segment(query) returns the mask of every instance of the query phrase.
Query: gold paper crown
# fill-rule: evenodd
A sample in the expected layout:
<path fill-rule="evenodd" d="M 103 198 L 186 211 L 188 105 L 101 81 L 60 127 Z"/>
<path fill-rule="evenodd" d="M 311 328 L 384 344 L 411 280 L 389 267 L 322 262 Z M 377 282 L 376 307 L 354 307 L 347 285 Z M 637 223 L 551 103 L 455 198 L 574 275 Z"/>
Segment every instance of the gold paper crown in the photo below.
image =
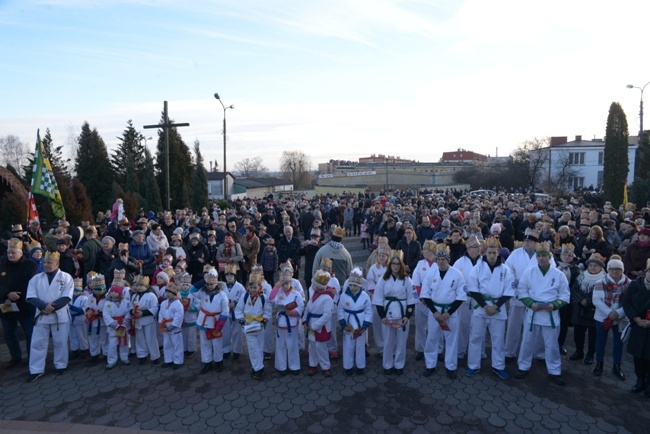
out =
<path fill-rule="evenodd" d="M 105 279 L 104 275 L 100 274 L 96 274 L 95 278 L 93 280 L 93 284 L 97 286 L 100 286 L 105 285 Z"/>
<path fill-rule="evenodd" d="M 8 249 L 22 250 L 23 246 L 23 242 L 19 239 L 15 238 L 13 238 L 8 241 Z"/>
<path fill-rule="evenodd" d="M 207 273 L 211 270 L 215 268 L 214 266 L 207 264 L 203 266 L 203 273 Z"/>
<path fill-rule="evenodd" d="M 523 242 L 521 241 L 515 241 L 514 244 L 514 249 L 520 248 L 523 247 Z"/>
<path fill-rule="evenodd" d="M 256 285 L 260 285 L 263 281 L 264 280 L 262 275 L 258 273 L 254 273 L 250 272 L 252 273 L 249 276 L 249 282 L 248 280 L 249 285 L 252 284 Z"/>
<path fill-rule="evenodd" d="M 423 250 L 427 250 L 435 254 L 437 251 L 436 243 L 432 240 L 426 240 L 423 245 Z"/>
<path fill-rule="evenodd" d="M 541 242 L 537 244 L 536 249 L 536 253 L 539 254 L 546 254 L 551 255 L 551 246 L 549 242 Z"/>
<path fill-rule="evenodd" d="M 569 253 L 573 255 L 575 251 L 575 247 L 573 244 L 569 243 L 565 244 L 562 244 L 561 247 L 561 253 Z"/>
<path fill-rule="evenodd" d="M 533 240 L 534 241 L 538 241 L 539 239 L 539 233 L 538 231 L 531 228 L 527 228 L 525 231 L 524 236 L 524 240 L 529 239 Z"/>
<path fill-rule="evenodd" d="M 498 238 L 494 237 L 488 237 L 486 241 L 486 248 L 495 248 L 499 249 L 501 248 L 501 244 Z"/>
<path fill-rule="evenodd" d="M 450 257 L 450 250 L 449 248 L 446 244 L 442 243 L 438 245 L 438 246 L 436 254 L 437 257 L 443 257 L 448 259 L 449 261 Z"/>
<path fill-rule="evenodd" d="M 294 271 L 293 267 L 290 262 L 287 262 L 280 264 L 280 267 L 281 273 L 288 272 L 289 272 L 293 273 Z"/>
<path fill-rule="evenodd" d="M 191 284 L 192 282 L 192 275 L 189 274 L 189 273 L 185 273 L 181 275 L 177 279 L 181 285 L 184 284 Z"/>
<path fill-rule="evenodd" d="M 388 238 L 386 237 L 377 237 L 377 245 L 388 245 Z"/>
<path fill-rule="evenodd" d="M 224 274 L 229 274 L 236 275 L 238 271 L 238 266 L 234 263 L 229 263 L 231 264 L 227 264 L 225 268 Z"/>
<path fill-rule="evenodd" d="M 113 278 L 116 279 L 124 279 L 126 275 L 126 269 L 114 269 L 113 272 Z"/>
<path fill-rule="evenodd" d="M 327 271 L 318 269 L 316 272 L 312 280 L 312 285 L 313 285 L 315 289 L 324 289 L 331 278 L 331 276 Z"/>
<path fill-rule="evenodd" d="M 60 260 L 60 254 L 57 252 L 48 252 L 50 251 L 46 252 L 44 256 L 44 260 L 45 262 L 50 261 L 54 261 L 59 262 Z"/>
<path fill-rule="evenodd" d="M 384 255 L 390 256 L 391 252 L 391 250 L 389 246 L 387 245 L 379 245 L 377 249 L 377 254 L 386 254 Z"/>
<path fill-rule="evenodd" d="M 480 246 L 480 241 L 476 235 L 471 235 L 467 240 L 465 243 L 465 246 L 468 247 Z"/>
<path fill-rule="evenodd" d="M 82 289 L 83 287 L 83 279 L 81 278 L 74 278 L 73 280 L 74 288 L 77 289 L 77 288 Z"/>
<path fill-rule="evenodd" d="M 251 274 L 263 274 L 263 269 L 262 265 L 258 264 L 257 264 L 251 267 Z"/>
<path fill-rule="evenodd" d="M 332 259 L 325 257 L 321 259 L 320 263 L 319 268 L 325 268 L 328 270 L 332 270 L 333 266 L 333 264 Z"/>
<path fill-rule="evenodd" d="M 149 286 L 150 280 L 148 276 L 138 275 L 134 280 L 134 286 L 137 285 Z"/>
<path fill-rule="evenodd" d="M 397 258 L 401 260 L 403 260 L 403 251 L 399 250 L 392 250 L 391 253 L 390 260 L 394 259 L 392 258 Z"/>
<path fill-rule="evenodd" d="M 23 231 L 23 228 L 21 224 L 11 225 L 11 230 L 12 232 Z"/>
<path fill-rule="evenodd" d="M 171 239 L 172 243 L 174 241 L 182 241 L 182 238 L 180 234 L 172 234 Z"/>
<path fill-rule="evenodd" d="M 177 286 L 174 282 L 170 282 L 166 287 L 166 291 L 169 291 L 175 294 L 176 295 L 178 295 L 179 289 L 178 284 Z"/>
<path fill-rule="evenodd" d="M 351 285 L 362 286 L 363 278 L 363 273 L 362 271 L 359 267 L 355 267 L 351 272 L 347 283 Z"/>
<path fill-rule="evenodd" d="M 91 271 L 87 273 L 86 278 L 88 283 L 89 283 L 95 279 L 98 275 L 98 273 L 94 271 Z"/>
<path fill-rule="evenodd" d="M 345 229 L 341 227 L 338 227 L 334 230 L 333 235 L 334 236 L 339 238 L 343 238 L 345 235 Z"/>
<path fill-rule="evenodd" d="M 174 270 L 171 266 L 169 267 L 163 268 L 161 272 L 165 273 L 170 279 L 174 277 Z"/>
<path fill-rule="evenodd" d="M 128 244 L 126 243 L 118 243 L 118 250 L 127 250 L 128 252 Z"/>
<path fill-rule="evenodd" d="M 208 237 L 212 235 L 212 236 L 216 236 L 216 231 L 214 230 L 209 230 L 208 229 L 207 234 Z"/>

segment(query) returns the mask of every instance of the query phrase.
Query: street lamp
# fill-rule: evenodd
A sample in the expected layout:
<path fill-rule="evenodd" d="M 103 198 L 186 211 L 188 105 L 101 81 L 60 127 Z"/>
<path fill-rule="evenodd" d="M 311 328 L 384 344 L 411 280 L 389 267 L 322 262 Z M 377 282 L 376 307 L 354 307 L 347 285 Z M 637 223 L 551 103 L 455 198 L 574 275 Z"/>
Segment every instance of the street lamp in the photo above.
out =
<path fill-rule="evenodd" d="M 223 156 L 224 162 L 223 171 L 224 175 L 223 184 L 223 192 L 224 200 L 227 200 L 227 177 L 226 154 L 226 109 L 234 109 L 234 105 L 225 106 L 221 100 L 218 93 L 215 93 L 214 96 L 220 103 L 222 105 L 224 114 L 223 115 L 223 140 L 224 158 Z"/>
<path fill-rule="evenodd" d="M 642 87 L 636 86 L 629 84 L 626 87 L 630 89 L 634 88 L 639 89 L 641 93 L 640 102 L 640 124 L 638 140 L 638 144 L 641 145 L 642 141 L 643 129 L 643 93 L 645 88 L 649 83 L 650 85 L 650 81 L 647 83 Z"/>
<path fill-rule="evenodd" d="M 143 139 L 145 143 L 145 149 L 147 146 L 147 142 L 148 140 L 152 140 L 152 137 L 143 137 Z"/>

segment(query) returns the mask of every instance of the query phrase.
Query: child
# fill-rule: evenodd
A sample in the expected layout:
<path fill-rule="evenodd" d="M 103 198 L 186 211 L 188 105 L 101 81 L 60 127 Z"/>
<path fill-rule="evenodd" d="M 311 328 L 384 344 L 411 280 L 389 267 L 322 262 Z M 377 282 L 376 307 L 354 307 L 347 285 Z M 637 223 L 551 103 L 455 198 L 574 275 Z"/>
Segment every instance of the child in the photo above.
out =
<path fill-rule="evenodd" d="M 262 254 L 261 262 L 263 270 L 264 278 L 272 287 L 275 284 L 274 279 L 275 272 L 278 268 L 279 258 L 277 251 L 275 247 L 275 240 L 272 238 L 268 238 L 265 242 L 266 246 Z"/>
<path fill-rule="evenodd" d="M 365 249 L 370 247 L 368 225 L 367 219 L 364 219 L 364 220 L 361 226 L 361 236 L 362 248 Z"/>
<path fill-rule="evenodd" d="M 87 285 L 91 292 L 91 296 L 88 297 L 87 304 L 85 308 L 85 316 L 88 323 L 89 348 L 90 358 L 87 364 L 92 365 L 99 361 L 100 352 L 106 357 L 108 353 L 108 336 L 103 316 L 103 311 L 106 301 L 106 292 L 105 279 L 103 275 L 92 272 L 89 272 L 87 280 Z"/>
<path fill-rule="evenodd" d="M 264 360 L 271 360 L 275 348 L 274 339 L 273 327 L 269 326 L 264 328 Z M 261 283 L 262 290 L 266 300 L 268 301 L 273 288 L 263 277 L 263 270 L 261 265 L 257 264 L 251 268 L 251 275 L 255 274 L 259 275 Z"/>
<path fill-rule="evenodd" d="M 69 358 L 73 360 L 79 358 L 79 351 L 85 352 L 89 349 L 88 336 L 84 314 L 84 309 L 87 303 L 88 298 L 83 291 L 83 282 L 82 278 L 74 278 L 73 298 L 69 304 L 71 318 L 70 321 L 70 327 L 69 340 L 71 353 Z"/>
<path fill-rule="evenodd" d="M 171 245 L 167 251 L 173 251 L 175 255 L 177 261 L 183 260 L 187 257 L 187 253 L 185 251 L 182 246 L 182 239 L 180 234 L 173 234 L 171 237 Z"/>
<path fill-rule="evenodd" d="M 128 353 L 129 349 L 128 345 L 127 332 L 130 326 L 131 315 L 130 314 L 130 304 L 128 300 L 123 299 L 123 288 L 118 286 L 112 286 L 109 291 L 107 300 L 102 314 L 108 331 L 108 353 L 106 370 L 111 370 L 116 366 L 119 353 L 122 364 L 129 365 L 132 363 L 128 360 Z"/>
<path fill-rule="evenodd" d="M 361 289 L 363 285 L 362 271 L 358 267 L 353 269 L 349 278 L 344 285 L 345 289 L 339 300 L 338 311 L 338 316 L 339 322 L 344 331 L 343 334 L 343 366 L 347 375 L 352 375 L 353 371 L 352 369 L 356 364 L 357 370 L 357 374 L 363 374 L 366 365 L 365 344 L 365 339 L 362 337 L 364 333 L 372 323 L 373 312 L 372 305 L 369 295 Z"/>
<path fill-rule="evenodd" d="M 134 292 L 131 299 L 132 308 L 131 312 L 133 320 L 132 329 L 134 330 L 136 355 L 140 365 L 145 364 L 148 356 L 151 358 L 152 364 L 156 365 L 160 363 L 160 353 L 157 339 L 156 324 L 156 316 L 158 313 L 158 301 L 157 297 L 149 286 L 149 278 L 145 276 L 138 276 L 134 284 Z"/>
<path fill-rule="evenodd" d="M 166 286 L 166 300 L 161 304 L 159 315 L 160 330 L 164 333 L 164 354 L 165 362 L 163 367 L 168 367 L 173 366 L 174 371 L 182 366 L 184 361 L 183 352 L 182 325 L 183 324 L 184 312 L 183 306 L 179 299 L 179 287 L 173 282 Z"/>
<path fill-rule="evenodd" d="M 287 367 L 294 376 L 300 374 L 300 363 L 298 342 L 299 324 L 304 305 L 304 299 L 301 293 L 296 290 L 293 284 L 292 275 L 292 273 L 286 272 L 280 286 L 275 286 L 272 291 L 269 299 L 274 305 L 280 309 L 276 315 L 276 321 L 277 335 L 275 351 L 275 368 L 283 375 L 287 375 Z"/>
<path fill-rule="evenodd" d="M 331 377 L 330 362 L 328 352 L 327 343 L 331 338 L 331 320 L 334 303 L 333 299 L 335 293 L 335 289 L 327 285 L 332 276 L 326 271 L 319 269 L 315 274 L 312 280 L 312 286 L 313 292 L 306 307 L 306 318 L 304 322 L 310 343 L 309 348 L 309 376 L 316 375 L 319 363 L 325 376 Z"/>
<path fill-rule="evenodd" d="M 184 319 L 182 329 L 182 336 L 184 348 L 184 356 L 188 358 L 193 356 L 197 347 L 197 339 L 196 322 L 198 314 L 198 307 L 191 303 L 191 296 L 190 291 L 192 287 L 192 276 L 188 273 L 184 273 L 177 278 L 180 283 L 179 293 L 181 298 L 180 300 L 184 310 Z"/>
<path fill-rule="evenodd" d="M 235 280 L 238 270 L 237 264 L 227 264 L 225 271 L 226 281 L 225 293 L 228 297 L 229 301 L 230 316 L 223 329 L 223 345 L 224 359 L 228 359 L 232 351 L 234 360 L 238 360 L 242 349 L 242 329 L 235 322 L 235 308 L 237 303 L 246 291 L 243 285 Z"/>
<path fill-rule="evenodd" d="M 224 291 L 225 284 L 218 281 L 218 274 L 216 269 L 212 268 L 209 272 L 205 274 L 205 284 L 202 289 L 197 291 L 192 294 L 192 303 L 200 310 L 197 319 L 197 327 L 199 330 L 201 349 L 201 358 L 203 366 L 199 374 L 204 374 L 210 371 L 213 367 L 214 361 L 216 372 L 223 372 L 223 361 L 222 330 L 229 316 L 228 298 Z"/>
<path fill-rule="evenodd" d="M 327 346 L 331 360 L 337 360 L 339 356 L 338 353 L 338 343 L 336 331 L 337 323 L 337 308 L 341 291 L 341 287 L 337 278 L 335 277 L 333 269 L 333 261 L 329 258 L 323 258 L 319 266 L 319 269 L 327 272 L 331 276 L 329 281 L 326 286 L 331 289 L 333 299 L 332 312 L 330 316 L 330 321 L 331 323 L 329 329 L 331 332 L 330 338 L 327 342 Z M 312 294 L 311 289 L 309 294 L 311 300 Z"/>
<path fill-rule="evenodd" d="M 260 380 L 263 374 L 264 344 L 264 331 L 272 313 L 272 308 L 271 303 L 267 303 L 267 298 L 263 291 L 262 285 L 263 279 L 261 274 L 251 272 L 248 285 L 248 292 L 243 293 L 236 306 L 235 316 L 243 328 L 246 339 L 250 361 L 252 366 L 252 370 L 251 374 L 254 379 Z"/>
<path fill-rule="evenodd" d="M 29 259 L 30 259 L 37 264 L 37 273 L 40 273 L 44 271 L 43 264 L 44 266 L 43 249 L 40 247 L 33 247 L 29 252 Z"/>

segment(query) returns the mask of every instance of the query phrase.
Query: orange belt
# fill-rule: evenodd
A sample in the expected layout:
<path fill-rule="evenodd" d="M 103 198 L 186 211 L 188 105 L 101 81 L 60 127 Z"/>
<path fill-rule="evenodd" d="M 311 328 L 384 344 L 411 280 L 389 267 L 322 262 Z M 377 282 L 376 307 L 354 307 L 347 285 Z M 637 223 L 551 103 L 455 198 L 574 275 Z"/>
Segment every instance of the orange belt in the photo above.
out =
<path fill-rule="evenodd" d="M 115 335 L 118 337 L 118 342 L 122 345 L 128 345 L 128 340 L 125 332 L 123 335 L 119 336 Z M 113 317 L 113 319 L 121 326 L 125 324 L 123 324 L 125 317 L 125 315 L 121 316 Z"/>
<path fill-rule="evenodd" d="M 201 325 L 201 327 L 204 327 L 207 319 L 209 317 L 215 317 L 221 314 L 221 312 L 217 312 L 213 313 L 202 308 L 199 310 L 205 315 L 203 321 Z"/>
<path fill-rule="evenodd" d="M 166 330 L 165 324 L 169 323 L 173 322 L 173 318 L 163 318 L 159 326 L 159 330 L 162 332 L 165 332 Z"/>

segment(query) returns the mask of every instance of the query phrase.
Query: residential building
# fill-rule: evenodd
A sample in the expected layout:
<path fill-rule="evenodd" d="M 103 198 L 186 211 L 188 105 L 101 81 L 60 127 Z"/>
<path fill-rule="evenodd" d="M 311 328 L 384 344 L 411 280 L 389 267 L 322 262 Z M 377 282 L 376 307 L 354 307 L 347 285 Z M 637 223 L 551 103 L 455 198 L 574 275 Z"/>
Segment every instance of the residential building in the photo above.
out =
<path fill-rule="evenodd" d="M 467 163 L 472 164 L 478 166 L 485 166 L 488 162 L 488 157 L 482 154 L 477 153 L 460 148 L 455 151 L 447 152 L 443 152 L 441 162 L 446 163 L 451 163 L 462 164 Z"/>

